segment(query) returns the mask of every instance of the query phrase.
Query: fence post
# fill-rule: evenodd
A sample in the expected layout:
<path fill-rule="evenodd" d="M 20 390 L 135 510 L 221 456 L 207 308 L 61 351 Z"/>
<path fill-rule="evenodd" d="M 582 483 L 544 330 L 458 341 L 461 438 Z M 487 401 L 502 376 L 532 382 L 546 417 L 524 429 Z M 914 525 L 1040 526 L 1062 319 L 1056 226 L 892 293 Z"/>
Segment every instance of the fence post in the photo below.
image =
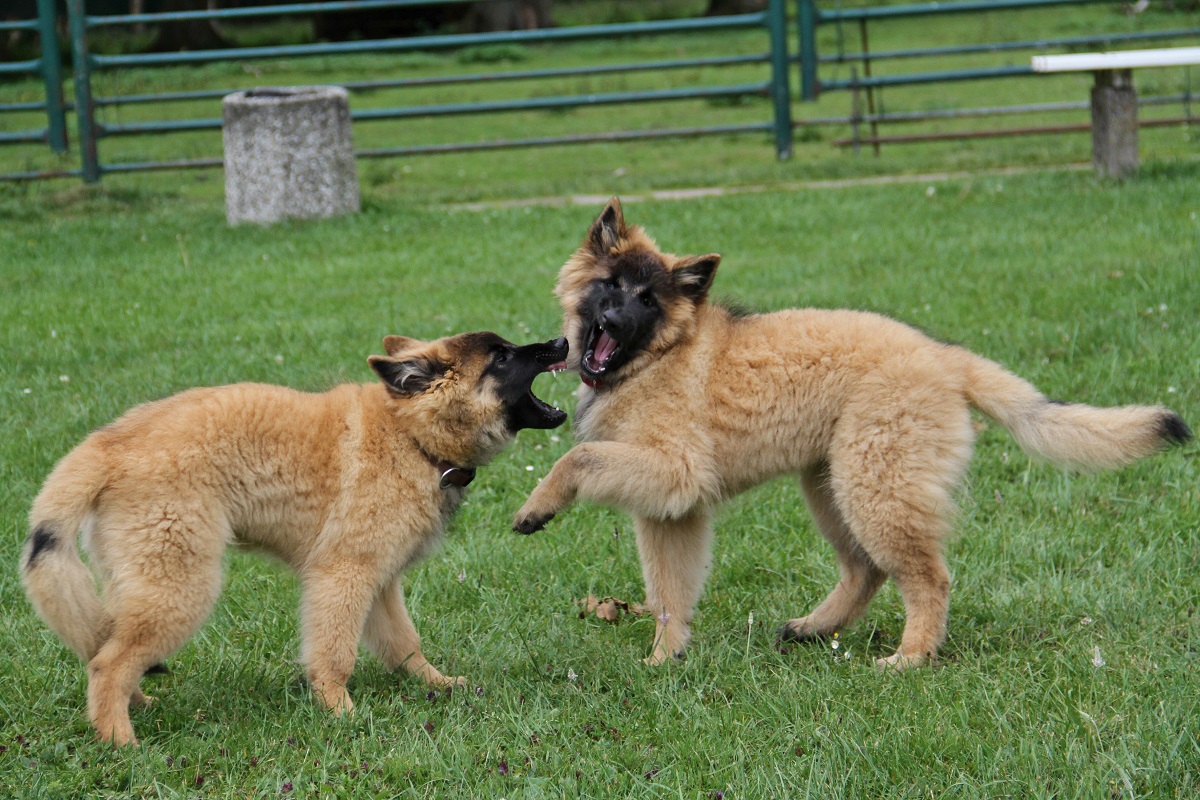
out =
<path fill-rule="evenodd" d="M 90 184 L 99 181 L 100 177 L 97 142 L 97 129 L 94 116 L 95 110 L 90 85 L 92 62 L 87 46 L 87 29 L 84 4 L 84 0 L 66 0 L 74 76 L 75 96 L 75 108 L 79 131 L 82 179 Z"/>
<path fill-rule="evenodd" d="M 62 83 L 60 46 L 55 23 L 56 17 L 54 0 L 38 0 L 38 30 L 41 53 L 39 64 L 45 88 L 48 142 L 53 152 L 62 153 L 67 150 L 67 142 L 65 116 L 65 106 Z"/>
<path fill-rule="evenodd" d="M 798 0 L 797 7 L 798 40 L 800 63 L 800 96 L 802 101 L 813 101 L 818 97 L 816 36 L 817 16 L 814 0 Z"/>
<path fill-rule="evenodd" d="M 780 160 L 789 159 L 792 154 L 793 144 L 792 123 L 790 109 L 790 92 L 788 79 L 789 61 L 787 46 L 786 7 L 786 0 L 769 0 L 766 20 L 769 29 L 772 71 L 771 92 L 774 109 L 774 122 L 777 156 Z"/>

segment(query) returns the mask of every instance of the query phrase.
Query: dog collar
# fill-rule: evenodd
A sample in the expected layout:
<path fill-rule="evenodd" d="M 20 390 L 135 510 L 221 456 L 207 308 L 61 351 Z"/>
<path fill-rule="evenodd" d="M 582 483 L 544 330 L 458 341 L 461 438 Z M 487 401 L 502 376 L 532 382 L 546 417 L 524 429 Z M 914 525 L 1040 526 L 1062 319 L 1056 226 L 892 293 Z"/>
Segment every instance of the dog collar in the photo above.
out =
<path fill-rule="evenodd" d="M 476 476 L 476 469 L 456 466 L 448 462 L 437 459 L 422 450 L 426 458 L 439 474 L 439 488 L 443 490 L 450 488 L 451 486 L 463 488 L 470 484 Z"/>
<path fill-rule="evenodd" d="M 443 462 L 434 466 L 440 471 L 439 488 L 444 490 L 452 486 L 463 488 L 472 482 L 476 474 L 475 468 L 464 468 L 452 466 Z"/>

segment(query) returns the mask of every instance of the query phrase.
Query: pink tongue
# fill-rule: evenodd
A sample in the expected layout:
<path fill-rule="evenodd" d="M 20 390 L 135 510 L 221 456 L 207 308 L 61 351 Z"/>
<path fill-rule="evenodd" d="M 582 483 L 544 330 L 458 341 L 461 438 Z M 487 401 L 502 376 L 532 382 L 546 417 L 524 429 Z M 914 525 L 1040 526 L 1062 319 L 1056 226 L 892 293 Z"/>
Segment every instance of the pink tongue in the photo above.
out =
<path fill-rule="evenodd" d="M 618 342 L 603 330 L 598 338 L 594 350 L 594 360 L 602 365 L 606 364 L 618 347 Z"/>

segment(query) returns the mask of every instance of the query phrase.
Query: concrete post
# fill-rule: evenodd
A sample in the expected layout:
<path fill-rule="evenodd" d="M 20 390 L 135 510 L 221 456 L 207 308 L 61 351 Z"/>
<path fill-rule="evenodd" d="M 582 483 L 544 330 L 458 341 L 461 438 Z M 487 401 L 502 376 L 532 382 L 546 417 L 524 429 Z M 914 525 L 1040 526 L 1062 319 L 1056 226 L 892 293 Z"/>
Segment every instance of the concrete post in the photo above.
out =
<path fill-rule="evenodd" d="M 230 225 L 246 222 L 269 224 L 288 218 L 306 219 L 323 218 L 360 210 L 360 193 L 352 143 L 348 93 L 341 87 L 294 87 L 251 90 L 228 95 L 222 100 L 227 218 Z"/>
<path fill-rule="evenodd" d="M 1094 165 L 1098 176 L 1122 179 L 1134 174 L 1138 168 L 1138 143 L 1137 96 L 1133 85 L 1131 69 L 1096 70 L 1094 86 L 1091 91 L 1091 110 Z"/>

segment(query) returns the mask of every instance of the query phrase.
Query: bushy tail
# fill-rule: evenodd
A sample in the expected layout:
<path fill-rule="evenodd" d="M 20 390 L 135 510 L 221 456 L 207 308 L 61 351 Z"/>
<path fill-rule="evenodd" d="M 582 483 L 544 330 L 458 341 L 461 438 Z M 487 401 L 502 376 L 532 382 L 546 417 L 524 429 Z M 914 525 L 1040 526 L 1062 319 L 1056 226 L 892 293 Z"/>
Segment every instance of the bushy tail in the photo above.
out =
<path fill-rule="evenodd" d="M 1084 470 L 1109 469 L 1129 464 L 1173 444 L 1182 444 L 1192 438 L 1192 432 L 1177 413 L 1163 406 L 1128 406 L 1103 408 L 1048 400 L 1030 384 L 990 361 L 961 349 L 963 355 L 967 397 L 970 403 L 1010 431 L 1022 449 L 1060 466 Z"/>
<path fill-rule="evenodd" d="M 53 631 L 85 662 L 93 657 L 103 642 L 109 622 L 96 590 L 95 577 L 80 557 L 77 542 L 79 529 L 92 509 L 105 481 L 105 467 L 102 453 L 85 443 L 65 457 L 55 468 L 34 501 L 30 516 L 31 533 L 22 552 L 20 570 L 23 584 L 34 609 Z"/>

